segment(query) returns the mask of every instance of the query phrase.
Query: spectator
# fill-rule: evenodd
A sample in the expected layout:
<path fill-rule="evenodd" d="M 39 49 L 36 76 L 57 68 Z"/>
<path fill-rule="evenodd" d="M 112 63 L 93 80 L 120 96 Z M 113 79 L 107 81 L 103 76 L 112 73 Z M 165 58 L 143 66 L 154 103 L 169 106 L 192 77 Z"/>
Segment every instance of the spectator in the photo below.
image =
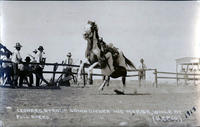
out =
<path fill-rule="evenodd" d="M 18 64 L 22 62 L 22 58 L 20 52 L 22 46 L 18 41 L 15 46 L 15 51 L 13 53 L 12 58 L 13 66 L 13 70 L 14 78 L 13 76 L 14 84 L 13 83 L 14 87 L 17 87 L 18 85 L 18 79 L 20 71 L 18 67 L 20 65 Z"/>
<path fill-rule="evenodd" d="M 147 69 L 146 65 L 144 63 L 144 59 L 142 57 L 140 60 L 141 65 L 139 67 L 139 80 L 146 80 L 146 70 L 144 69 Z"/>
<path fill-rule="evenodd" d="M 11 63 L 7 63 L 7 62 L 11 62 L 10 54 L 8 52 L 5 57 L 3 59 L 4 61 L 8 61 L 3 63 L 2 62 L 3 72 L 3 78 L 5 74 L 5 78 L 7 79 L 7 83 L 9 83 L 12 87 L 13 85 L 11 80 L 12 70 L 12 64 Z"/>
<path fill-rule="evenodd" d="M 72 70 L 72 66 L 68 66 L 62 70 L 64 71 L 62 72 L 66 72 L 65 73 L 62 78 L 63 83 L 67 86 L 70 86 L 70 84 L 69 80 L 73 78 L 74 82 L 75 81 L 75 77 L 73 75 Z M 67 55 L 67 58 L 64 62 L 64 64 L 73 65 L 73 59 L 71 57 L 72 55 L 70 51 Z"/>
<path fill-rule="evenodd" d="M 23 68 L 20 74 L 19 88 L 20 86 L 21 88 L 23 84 L 23 80 L 26 79 L 27 82 L 29 87 L 32 87 L 33 81 L 32 67 L 30 63 L 31 60 L 30 57 L 26 57 L 25 62 L 23 65 Z M 27 78 L 29 77 L 29 82 Z"/>
<path fill-rule="evenodd" d="M 39 46 L 38 51 L 40 51 L 36 54 L 37 56 L 36 57 L 37 63 L 39 63 L 39 65 L 37 65 L 36 70 L 35 68 L 36 74 L 36 86 L 39 86 L 40 82 L 40 79 L 45 79 L 43 77 L 43 73 L 42 73 L 44 68 L 45 58 L 43 57 L 44 51 L 43 53 L 44 49 L 43 46 Z"/>

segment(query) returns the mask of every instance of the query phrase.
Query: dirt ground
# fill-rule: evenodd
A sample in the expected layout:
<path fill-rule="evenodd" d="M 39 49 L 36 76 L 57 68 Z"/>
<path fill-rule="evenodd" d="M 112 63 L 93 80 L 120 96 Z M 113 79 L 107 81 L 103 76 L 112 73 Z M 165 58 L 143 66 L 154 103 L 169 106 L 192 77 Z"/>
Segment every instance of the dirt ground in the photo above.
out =
<path fill-rule="evenodd" d="M 0 127 L 32 127 L 50 126 L 54 127 L 79 126 L 85 127 L 86 126 L 128 126 L 132 127 L 165 126 L 171 126 L 175 127 L 180 126 L 196 126 L 200 125 L 198 122 L 200 105 L 198 105 L 200 91 L 199 86 L 189 85 L 188 86 L 184 85 L 177 86 L 174 84 L 160 83 L 158 88 L 153 87 L 152 83 L 149 82 L 143 83 L 141 88 L 138 87 L 138 81 L 128 81 L 125 93 L 125 95 L 118 95 L 112 91 L 122 83 L 116 80 L 111 82 L 109 87 L 105 87 L 104 91 L 100 93 L 97 90 L 101 81 L 94 81 L 94 85 L 88 85 L 84 88 L 81 86 L 73 85 L 69 87 L 62 86 L 61 89 L 26 89 L 22 88 L 20 89 L 0 88 Z M 190 114 L 186 114 L 188 110 Z"/>

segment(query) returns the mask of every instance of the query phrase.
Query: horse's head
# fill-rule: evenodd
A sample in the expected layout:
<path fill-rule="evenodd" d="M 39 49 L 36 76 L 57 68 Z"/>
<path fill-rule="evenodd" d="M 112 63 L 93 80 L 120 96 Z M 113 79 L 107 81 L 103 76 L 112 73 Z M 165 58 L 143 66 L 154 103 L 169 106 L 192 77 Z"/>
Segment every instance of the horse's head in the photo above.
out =
<path fill-rule="evenodd" d="M 91 57 L 89 56 L 93 53 L 95 53 L 91 50 L 96 49 L 97 45 L 96 47 L 98 39 L 97 34 L 98 33 L 96 24 L 93 22 L 90 23 L 89 21 L 88 23 L 85 27 L 85 33 L 83 35 L 84 38 L 87 42 L 87 46 L 85 54 L 86 58 Z M 95 54 L 97 54 L 96 52 Z"/>
<path fill-rule="evenodd" d="M 84 31 L 85 31 L 83 35 L 83 37 L 87 42 L 87 47 L 85 53 L 85 57 L 88 58 L 91 52 L 93 46 L 92 41 L 92 37 L 91 26 L 92 25 L 88 24 L 84 27 Z"/>

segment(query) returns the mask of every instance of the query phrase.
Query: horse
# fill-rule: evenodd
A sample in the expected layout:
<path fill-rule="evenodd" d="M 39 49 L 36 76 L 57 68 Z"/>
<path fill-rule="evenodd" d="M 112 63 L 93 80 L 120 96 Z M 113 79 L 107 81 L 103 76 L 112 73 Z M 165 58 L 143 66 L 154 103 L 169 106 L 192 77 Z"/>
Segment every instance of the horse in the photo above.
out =
<path fill-rule="evenodd" d="M 130 68 L 136 69 L 133 63 L 127 58 L 125 56 L 122 51 L 118 50 L 119 53 L 116 60 L 115 61 L 117 64 L 117 66 L 113 66 L 113 57 L 111 53 L 109 52 L 108 52 L 102 56 L 102 46 L 97 42 L 99 42 L 98 31 L 96 24 L 92 23 L 94 24 L 90 25 L 90 29 L 85 32 L 84 34 L 84 38 L 87 42 L 87 47 L 85 53 L 85 57 L 87 58 L 80 66 L 78 73 L 78 80 L 81 74 L 81 70 L 83 69 L 84 64 L 88 63 L 88 61 L 90 65 L 88 71 L 88 79 L 90 79 L 92 74 L 93 68 L 97 66 L 99 66 L 101 69 L 102 74 L 106 77 L 103 79 L 103 83 L 100 86 L 98 90 L 100 91 L 101 90 L 103 91 L 104 86 L 109 83 L 109 78 L 117 78 L 122 77 L 123 88 L 123 92 L 121 93 L 124 93 L 125 84 L 127 72 L 127 68 L 129 67 Z M 102 65 L 101 61 L 102 57 L 104 61 L 103 67 L 101 67 Z M 117 92 L 116 89 L 115 92 Z"/>

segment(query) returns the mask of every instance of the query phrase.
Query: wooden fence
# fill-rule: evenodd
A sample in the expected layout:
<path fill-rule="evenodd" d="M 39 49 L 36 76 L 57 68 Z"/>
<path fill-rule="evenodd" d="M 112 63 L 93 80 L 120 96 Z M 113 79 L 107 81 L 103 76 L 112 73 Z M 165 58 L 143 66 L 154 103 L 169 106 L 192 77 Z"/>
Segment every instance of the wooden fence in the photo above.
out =
<path fill-rule="evenodd" d="M 43 73 L 49 74 L 53 74 L 51 81 L 51 84 L 44 79 L 45 83 L 50 84 L 48 85 L 52 85 L 52 83 L 57 83 L 57 81 L 55 81 L 55 75 L 58 74 L 65 74 L 66 72 L 61 71 L 57 71 L 58 66 L 74 67 L 78 68 L 81 66 L 77 65 L 64 64 L 56 63 L 46 63 L 42 64 L 42 65 L 49 66 L 53 66 L 53 70 L 51 71 L 43 71 Z M 89 75 L 86 73 L 85 72 L 85 68 L 87 68 L 91 65 L 87 64 L 85 64 L 83 68 L 82 74 L 83 76 L 83 82 L 85 87 L 86 83 L 86 79 L 85 76 Z M 7 63 L 11 63 L 13 62 L 9 61 L 0 60 L 0 63 L 4 63 L 3 62 Z M 103 76 L 105 75 L 99 74 L 94 74 L 96 73 L 92 74 L 92 76 Z M 135 74 L 133 75 L 127 75 L 127 77 L 134 77 L 139 75 L 137 73 L 137 75 Z M 40 63 L 32 63 L 32 62 L 29 64 L 36 65 L 41 65 Z M 130 72 L 136 71 L 138 70 L 127 70 Z M 73 74 L 77 75 L 76 71 L 75 73 L 74 71 Z M 101 69 L 99 68 L 95 67 L 95 69 Z"/>
<path fill-rule="evenodd" d="M 185 80 L 185 81 L 189 80 L 193 80 L 195 85 L 196 83 L 197 82 L 195 81 L 200 80 L 200 78 L 196 77 L 199 76 L 200 76 L 200 74 L 196 73 L 190 74 L 192 73 L 182 73 L 168 72 L 161 72 L 157 71 L 157 70 L 156 68 L 154 73 L 155 75 L 155 82 L 157 87 L 158 85 L 158 79 L 173 79 L 173 80 L 175 79 L 177 83 L 177 87 L 179 83 L 179 80 Z M 169 76 L 160 76 L 160 74 L 168 75 Z M 170 76 L 169 75 L 174 75 L 172 76 L 168 77 Z M 185 77 L 180 77 L 180 76 L 184 76 Z"/>
<path fill-rule="evenodd" d="M 197 74 L 180 73 L 170 72 L 161 72 L 156 70 L 158 69 L 143 69 L 146 71 L 153 71 L 154 77 L 154 82 L 156 86 L 157 89 L 158 85 L 158 79 L 172 79 L 177 81 L 177 87 L 178 85 L 179 80 L 194 80 L 194 84 L 196 80 L 200 80 L 200 78 L 199 78 L 195 76 L 200 76 L 200 74 L 196 73 Z M 43 73 L 49 74 L 53 74 L 51 82 L 54 83 L 58 82 L 56 81 L 55 80 L 55 75 L 58 74 L 65 74 L 66 72 L 61 71 L 57 71 L 58 66 L 66 66 L 79 68 L 81 66 L 77 65 L 64 64 L 56 63 L 46 63 L 42 65 L 49 66 L 53 66 L 53 70 L 51 71 L 43 71 Z M 91 65 L 87 64 L 83 66 L 83 74 L 82 72 L 83 78 L 83 82 L 84 86 L 86 85 L 86 81 L 85 76 L 89 75 L 86 72 L 85 74 L 85 69 L 89 67 Z M 140 75 L 138 74 L 130 74 L 126 76 L 129 77 L 137 77 Z M 141 70 L 137 69 L 135 70 L 126 70 L 129 72 L 138 72 Z M 0 63 L 4 62 L 8 63 L 12 63 L 13 62 L 0 60 Z M 95 73 L 91 75 L 94 76 L 104 76 L 101 74 L 95 74 Z M 139 85 L 140 86 L 141 86 L 141 82 L 138 77 Z M 40 63 L 29 63 L 32 64 L 40 65 Z M 162 74 L 167 75 L 167 76 L 159 76 Z M 75 73 L 74 71 L 73 74 L 77 75 L 76 71 Z M 179 77 L 180 75 L 184 76 L 186 77 Z M 95 69 L 101 69 L 96 67 L 95 67 Z M 175 75 L 173 76 L 169 76 L 170 75 Z M 47 82 L 46 80 L 45 82 Z M 191 77 L 192 76 L 194 77 Z"/>

